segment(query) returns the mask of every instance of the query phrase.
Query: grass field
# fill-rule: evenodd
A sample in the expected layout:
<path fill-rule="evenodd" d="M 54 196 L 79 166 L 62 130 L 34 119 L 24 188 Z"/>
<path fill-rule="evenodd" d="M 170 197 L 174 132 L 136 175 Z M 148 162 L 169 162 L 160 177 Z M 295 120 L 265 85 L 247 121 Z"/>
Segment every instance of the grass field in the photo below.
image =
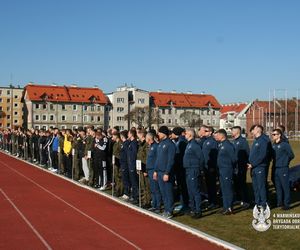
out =
<path fill-rule="evenodd" d="M 202 218 L 198 220 L 194 220 L 186 216 L 175 217 L 175 220 L 186 224 L 209 234 L 227 241 L 246 249 L 299 249 L 300 235 L 300 230 L 276 230 L 271 228 L 266 232 L 258 232 L 253 229 L 252 224 L 253 217 L 252 213 L 252 209 L 241 211 L 237 211 L 237 213 L 231 216 L 224 216 L 217 213 L 217 210 L 206 212 L 205 211 Z M 276 213 L 296 213 L 300 214 L 300 192 L 292 192 L 292 203 L 291 205 L 292 209 L 287 212 L 277 208 L 271 210 L 271 217 Z M 296 158 L 290 163 L 292 167 L 300 164 L 300 142 L 290 142 Z M 275 189 L 271 187 L 270 201 L 271 205 L 276 203 Z M 251 178 L 249 175 L 247 180 L 249 189 L 252 194 Z"/>

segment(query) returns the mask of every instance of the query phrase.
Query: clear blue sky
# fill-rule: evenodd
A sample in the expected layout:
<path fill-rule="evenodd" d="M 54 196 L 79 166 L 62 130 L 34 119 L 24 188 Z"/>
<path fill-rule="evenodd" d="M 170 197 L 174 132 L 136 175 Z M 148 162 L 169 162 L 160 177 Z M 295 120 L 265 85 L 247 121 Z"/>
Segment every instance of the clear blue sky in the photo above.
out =
<path fill-rule="evenodd" d="M 30 81 L 38 83 L 58 83 L 65 84 L 76 83 L 81 86 L 97 85 L 106 92 L 110 92 L 123 83 L 133 84 L 140 88 L 151 90 L 161 89 L 165 91 L 174 90 L 212 93 L 222 102 L 244 101 L 260 98 L 268 99 L 269 88 L 287 88 L 291 97 L 300 86 L 300 0 L 253 0 L 249 1 L 233 0 L 77 0 L 0 0 L 0 85 L 8 85 L 12 74 L 13 83 L 23 85 Z"/>

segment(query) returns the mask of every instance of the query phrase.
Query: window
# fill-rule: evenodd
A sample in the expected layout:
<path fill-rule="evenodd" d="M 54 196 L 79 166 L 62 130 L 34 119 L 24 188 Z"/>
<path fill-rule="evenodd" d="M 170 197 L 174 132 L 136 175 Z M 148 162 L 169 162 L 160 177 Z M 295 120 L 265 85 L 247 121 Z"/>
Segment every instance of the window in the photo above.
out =
<path fill-rule="evenodd" d="M 10 127 L 10 123 L 7 123 L 7 127 Z"/>
<path fill-rule="evenodd" d="M 171 124 L 172 122 L 171 118 L 170 120 L 169 118 L 168 123 Z"/>
<path fill-rule="evenodd" d="M 175 124 L 177 124 L 177 119 L 175 119 Z"/>
<path fill-rule="evenodd" d="M 10 107 L 7 107 L 7 111 L 10 111 Z"/>
<path fill-rule="evenodd" d="M 93 104 L 91 107 L 91 111 L 95 111 L 95 106 Z"/>
<path fill-rule="evenodd" d="M 83 120 L 84 122 L 88 122 L 88 116 L 86 115 L 84 115 Z"/>
<path fill-rule="evenodd" d="M 145 103 L 145 99 L 143 98 L 139 98 L 138 100 L 138 104 L 144 104 Z"/>
<path fill-rule="evenodd" d="M 76 111 L 77 109 L 77 105 L 75 103 L 73 106 L 73 110 Z"/>
<path fill-rule="evenodd" d="M 73 120 L 72 118 L 73 122 L 75 122 L 77 121 L 77 115 L 73 115 Z"/>
<path fill-rule="evenodd" d="M 121 131 L 124 130 L 124 126 L 119 126 L 119 127 Z"/>
<path fill-rule="evenodd" d="M 41 120 L 40 119 L 39 115 L 35 115 L 35 120 L 37 121 Z"/>
<path fill-rule="evenodd" d="M 97 121 L 100 122 L 101 121 L 101 117 L 99 116 L 97 116 Z"/>
<path fill-rule="evenodd" d="M 18 95 L 15 95 L 14 98 L 17 99 L 18 97 Z"/>
<path fill-rule="evenodd" d="M 171 109 L 169 109 L 168 112 L 168 114 L 171 114 Z"/>
<path fill-rule="evenodd" d="M 117 112 L 123 112 L 124 110 L 124 108 L 122 107 L 118 107 L 117 110 Z"/>
<path fill-rule="evenodd" d="M 43 104 L 42 107 L 45 111 L 47 108 L 47 104 Z"/>
<path fill-rule="evenodd" d="M 216 115 L 216 111 L 215 110 L 211 113 L 214 115 Z"/>
<path fill-rule="evenodd" d="M 91 122 L 94 122 L 94 116 L 91 116 Z"/>
<path fill-rule="evenodd" d="M 42 119 L 43 121 L 47 121 L 47 115 L 42 115 Z"/>
<path fill-rule="evenodd" d="M 50 115 L 49 117 L 50 121 L 53 121 L 54 119 L 54 115 Z"/>
<path fill-rule="evenodd" d="M 164 118 L 163 120 L 162 118 L 162 124 L 166 123 L 165 122 Z"/>
<path fill-rule="evenodd" d="M 18 107 L 18 103 L 14 103 L 14 107 Z"/>
<path fill-rule="evenodd" d="M 210 120 L 207 120 L 207 124 L 209 125 L 210 124 Z"/>
<path fill-rule="evenodd" d="M 6 119 L 10 119 L 10 115 L 5 116 L 8 118 Z"/>
<path fill-rule="evenodd" d="M 54 105 L 52 104 L 50 104 L 49 108 L 50 106 L 50 110 L 54 110 Z"/>
<path fill-rule="evenodd" d="M 165 114 L 165 109 L 162 109 L 162 114 Z"/>
<path fill-rule="evenodd" d="M 14 115 L 18 115 L 18 112 L 14 112 Z M 2 111 L 2 108 L 1 109 Z"/>
<path fill-rule="evenodd" d="M 99 104 L 97 107 L 97 111 L 101 111 L 101 106 Z"/>
<path fill-rule="evenodd" d="M 62 121 L 65 121 L 66 120 L 66 116 L 64 115 L 62 115 L 61 118 Z"/>
<path fill-rule="evenodd" d="M 7 103 L 10 103 L 10 98 L 8 98 L 7 101 Z"/>
<path fill-rule="evenodd" d="M 2 102 L 2 98 L 0 98 L 0 102 Z"/>
<path fill-rule="evenodd" d="M 0 111 L 2 111 L 2 106 L 0 106 Z"/>
<path fill-rule="evenodd" d="M 76 125 L 73 125 L 72 128 L 74 130 L 78 128 Z"/>
<path fill-rule="evenodd" d="M 117 121 L 124 121 L 124 117 L 118 116 L 117 117 Z"/>
<path fill-rule="evenodd" d="M 62 110 L 66 110 L 66 105 L 64 104 L 61 105 Z"/>
<path fill-rule="evenodd" d="M 44 125 L 41 127 L 45 130 L 47 130 L 47 126 L 45 125 Z"/>
<path fill-rule="evenodd" d="M 61 129 L 66 129 L 66 126 L 65 125 L 61 125 Z"/>
<path fill-rule="evenodd" d="M 18 120 L 14 120 L 14 124 L 17 124 L 18 122 Z"/>
<path fill-rule="evenodd" d="M 39 109 L 39 104 L 35 104 L 35 109 Z"/>
<path fill-rule="evenodd" d="M 83 106 L 84 111 L 87 111 L 88 110 L 88 106 L 86 105 Z"/>
<path fill-rule="evenodd" d="M 124 98 L 117 98 L 117 103 L 124 103 L 125 99 L 124 101 Z"/>
<path fill-rule="evenodd" d="M 35 125 L 35 129 L 40 129 L 40 126 L 39 125 Z"/>
<path fill-rule="evenodd" d="M 10 90 L 7 90 L 7 95 L 10 95 Z"/>
<path fill-rule="evenodd" d="M 212 120 L 212 124 L 215 125 L 216 124 L 216 120 Z"/>

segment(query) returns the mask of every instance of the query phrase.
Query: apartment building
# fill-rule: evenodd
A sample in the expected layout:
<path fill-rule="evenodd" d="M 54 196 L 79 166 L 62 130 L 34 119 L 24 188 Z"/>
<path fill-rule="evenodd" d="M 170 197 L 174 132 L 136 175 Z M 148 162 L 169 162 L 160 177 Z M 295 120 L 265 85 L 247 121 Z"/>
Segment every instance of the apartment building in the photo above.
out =
<path fill-rule="evenodd" d="M 86 126 L 93 125 L 97 127 L 102 127 L 107 128 L 108 125 L 105 118 L 107 116 L 109 101 L 107 97 L 103 94 L 102 90 L 96 87 L 92 88 L 78 87 L 74 85 L 68 86 L 47 85 L 29 84 L 24 89 L 23 99 L 24 103 L 25 127 L 30 128 L 42 128 L 47 129 L 51 127 L 66 128 L 74 129 L 80 126 Z"/>
<path fill-rule="evenodd" d="M 23 124 L 23 107 L 22 98 L 23 88 L 17 87 L 15 87 L 11 85 L 12 86 L 4 87 L 0 87 L 0 127 L 3 128 L 12 128 L 16 127 L 24 125 Z"/>

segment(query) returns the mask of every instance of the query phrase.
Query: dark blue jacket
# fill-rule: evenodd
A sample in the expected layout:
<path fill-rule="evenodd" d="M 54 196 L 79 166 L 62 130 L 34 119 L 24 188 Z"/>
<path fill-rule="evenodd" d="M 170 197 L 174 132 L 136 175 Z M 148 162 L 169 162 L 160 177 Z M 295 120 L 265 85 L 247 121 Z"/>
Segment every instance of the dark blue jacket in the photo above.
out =
<path fill-rule="evenodd" d="M 164 174 L 169 174 L 173 172 L 174 162 L 175 155 L 176 149 L 175 144 L 168 138 L 166 138 L 159 143 L 157 150 L 157 157 L 155 165 L 155 171 L 158 171 L 166 173 Z"/>
<path fill-rule="evenodd" d="M 128 168 L 132 170 L 132 169 L 136 169 L 137 152 L 138 150 L 138 143 L 136 139 L 135 139 L 131 141 L 129 141 L 128 149 L 127 154 L 127 156 Z"/>
<path fill-rule="evenodd" d="M 265 135 L 262 135 L 255 139 L 254 139 L 250 152 L 249 158 L 249 162 L 252 166 L 252 168 L 258 167 L 258 166 L 262 167 L 266 167 L 269 163 L 269 145 L 270 141 L 267 140 Z"/>
<path fill-rule="evenodd" d="M 229 141 L 230 140 L 226 140 L 218 144 L 218 149 L 217 164 L 219 169 L 222 170 L 228 169 L 233 170 L 236 164 L 236 160 L 237 161 L 235 152 L 234 147 Z"/>
<path fill-rule="evenodd" d="M 277 168 L 289 167 L 289 165 L 290 161 L 294 158 L 294 154 L 291 148 L 290 144 L 285 141 L 281 141 L 278 143 L 274 143 L 273 146 L 273 153 L 272 151 L 273 157 L 273 167 L 274 165 L 276 169 Z"/>
<path fill-rule="evenodd" d="M 158 144 L 155 142 L 151 144 L 148 150 L 146 165 L 146 170 L 153 170 L 155 168 L 155 164 L 157 155 L 157 152 Z"/>
<path fill-rule="evenodd" d="M 207 169 L 210 168 L 217 168 L 217 162 L 218 148 L 218 144 L 216 140 L 211 136 L 204 141 L 202 148 L 202 151 L 204 156 L 205 162 L 205 166 Z"/>
<path fill-rule="evenodd" d="M 179 136 L 177 140 L 175 141 L 174 141 L 176 149 L 175 157 L 174 162 L 174 169 L 175 173 L 180 173 L 182 171 L 183 165 L 183 159 L 185 152 L 186 147 L 187 145 L 187 141 L 184 136 Z"/>
<path fill-rule="evenodd" d="M 200 138 L 196 140 L 197 142 L 201 147 L 202 149 L 203 147 L 203 146 L 207 138 L 205 137 L 201 137 L 203 138 Z"/>
<path fill-rule="evenodd" d="M 250 151 L 248 142 L 247 141 L 244 137 L 239 136 L 239 137 L 233 140 L 232 142 L 234 146 L 236 158 L 237 160 L 237 166 L 241 168 L 245 168 L 249 162 L 249 151 Z"/>
<path fill-rule="evenodd" d="M 129 141 L 127 140 L 123 142 L 122 141 L 120 152 L 120 166 L 123 168 L 128 168 L 127 155 L 128 148 L 129 144 Z"/>
<path fill-rule="evenodd" d="M 190 141 L 189 141 L 186 147 L 184 156 L 183 160 L 183 164 L 184 168 L 199 168 L 202 170 L 204 167 L 204 157 L 201 148 L 200 144 L 199 144 L 193 139 Z"/>

